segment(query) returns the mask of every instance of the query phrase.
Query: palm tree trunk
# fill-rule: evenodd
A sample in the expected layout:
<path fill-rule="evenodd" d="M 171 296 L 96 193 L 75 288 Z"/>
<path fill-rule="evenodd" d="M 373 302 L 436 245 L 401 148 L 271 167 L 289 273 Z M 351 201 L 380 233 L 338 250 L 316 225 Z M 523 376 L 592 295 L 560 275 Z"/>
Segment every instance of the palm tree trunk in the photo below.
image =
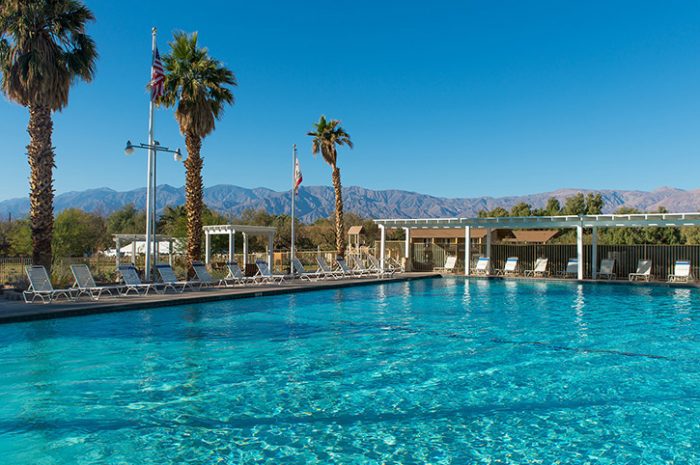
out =
<path fill-rule="evenodd" d="M 27 147 L 28 159 L 30 167 L 30 216 L 33 252 L 32 256 L 33 264 L 45 266 L 50 273 L 52 257 L 53 203 L 54 196 L 53 183 L 54 154 L 51 141 L 52 137 L 52 126 L 51 112 L 48 107 L 39 105 L 30 105 L 28 132 L 30 136 L 30 143 Z"/>
<path fill-rule="evenodd" d="M 201 145 L 201 137 L 193 132 L 187 132 L 185 139 L 188 155 L 184 163 L 186 170 L 186 180 L 185 191 L 186 195 L 185 204 L 187 219 L 188 242 L 187 247 L 187 255 L 189 267 L 188 275 L 192 276 L 192 270 L 191 266 L 192 262 L 201 260 L 202 226 L 203 194 L 203 184 L 201 170 L 202 172 L 203 161 L 200 155 Z"/>
<path fill-rule="evenodd" d="M 335 194 L 335 227 L 337 256 L 344 257 L 345 252 L 345 240 L 344 229 L 343 212 L 342 189 L 340 171 L 338 167 L 333 165 L 332 178 Z"/>

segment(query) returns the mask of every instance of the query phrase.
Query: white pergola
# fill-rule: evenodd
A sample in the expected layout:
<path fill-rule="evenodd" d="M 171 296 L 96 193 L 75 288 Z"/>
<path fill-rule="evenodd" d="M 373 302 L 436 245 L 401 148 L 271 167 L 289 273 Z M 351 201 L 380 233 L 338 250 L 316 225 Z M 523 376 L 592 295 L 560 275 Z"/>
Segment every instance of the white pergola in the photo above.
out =
<path fill-rule="evenodd" d="M 378 219 L 373 221 L 380 227 L 380 265 L 384 266 L 385 253 L 386 229 L 403 229 L 405 233 L 405 257 L 409 259 L 410 231 L 416 229 L 445 229 L 464 228 L 465 236 L 465 276 L 470 275 L 469 266 L 471 255 L 470 228 L 483 228 L 487 230 L 486 256 L 491 258 L 491 231 L 495 229 L 531 229 L 576 228 L 577 235 L 578 279 L 584 279 L 583 244 L 583 228 L 592 230 L 592 277 L 595 278 L 597 271 L 597 227 L 667 227 L 700 226 L 700 212 L 688 213 L 615 214 L 614 214 L 602 215 L 524 217 L 459 218 L 394 219 Z"/>
<path fill-rule="evenodd" d="M 268 240 L 267 253 L 269 266 L 273 267 L 273 251 L 274 237 L 278 229 L 274 227 L 226 224 L 228 225 L 222 225 L 204 226 L 203 228 L 205 235 L 205 263 L 209 264 L 211 256 L 211 235 L 228 235 L 229 240 L 228 255 L 230 261 L 235 255 L 235 233 L 238 232 L 242 233 L 243 239 L 243 269 L 247 265 L 248 253 L 248 235 L 262 235 L 267 236 Z"/>

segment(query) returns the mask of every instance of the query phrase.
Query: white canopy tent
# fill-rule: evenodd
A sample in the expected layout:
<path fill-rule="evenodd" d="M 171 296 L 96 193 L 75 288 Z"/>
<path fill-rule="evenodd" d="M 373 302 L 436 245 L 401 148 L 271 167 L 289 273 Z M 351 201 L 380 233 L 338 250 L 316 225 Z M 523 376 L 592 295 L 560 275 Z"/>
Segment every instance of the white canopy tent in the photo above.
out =
<path fill-rule="evenodd" d="M 134 251 L 136 255 L 141 255 L 145 254 L 146 248 L 146 241 L 135 241 L 120 248 L 119 251 L 122 256 L 133 256 Z M 177 243 L 174 244 L 168 241 L 164 242 L 158 242 L 158 253 L 163 255 L 169 254 L 177 248 Z M 155 250 L 155 244 L 151 244 L 151 251 Z M 171 244 L 173 249 L 171 251 Z"/>
<path fill-rule="evenodd" d="M 243 269 L 247 265 L 248 255 L 248 239 L 249 235 L 262 235 L 267 236 L 268 240 L 267 252 L 269 266 L 273 267 L 273 257 L 274 236 L 278 230 L 274 227 L 226 224 L 228 225 L 220 225 L 206 226 L 203 228 L 205 235 L 205 263 L 209 264 L 211 257 L 211 235 L 228 235 L 229 240 L 228 255 L 229 261 L 235 256 L 235 236 L 236 232 L 242 233 L 243 239 Z"/>
<path fill-rule="evenodd" d="M 116 234 L 112 236 L 116 244 L 115 251 L 116 265 L 119 266 L 121 256 L 131 257 L 132 261 L 139 255 L 144 255 L 146 250 L 145 234 Z M 181 248 L 181 240 L 168 236 L 156 235 L 157 250 L 154 243 L 151 249 L 157 251 L 156 256 L 166 254 L 170 257 L 168 262 L 172 264 L 172 255 Z M 128 245 L 122 246 L 123 243 Z"/>
<path fill-rule="evenodd" d="M 405 257 L 409 258 L 410 231 L 414 229 L 449 229 L 464 227 L 465 237 L 465 265 L 470 263 L 471 254 L 470 239 L 470 228 L 485 228 L 487 232 L 486 256 L 491 258 L 491 229 L 532 229 L 575 228 L 577 232 L 578 279 L 584 279 L 583 238 L 583 228 L 592 230 L 592 248 L 591 263 L 592 277 L 596 278 L 597 256 L 597 227 L 667 227 L 700 226 L 700 212 L 687 213 L 618 214 L 598 215 L 564 216 L 518 217 L 468 218 L 385 219 L 373 220 L 380 227 L 380 265 L 384 268 L 386 234 L 385 228 L 405 229 Z M 469 265 L 465 269 L 465 275 L 469 275 Z"/>

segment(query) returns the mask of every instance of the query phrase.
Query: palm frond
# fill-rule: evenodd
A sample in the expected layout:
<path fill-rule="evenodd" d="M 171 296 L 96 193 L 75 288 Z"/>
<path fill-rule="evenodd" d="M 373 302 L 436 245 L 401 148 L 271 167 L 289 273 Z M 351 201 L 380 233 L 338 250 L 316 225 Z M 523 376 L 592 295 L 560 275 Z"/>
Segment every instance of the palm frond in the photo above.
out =
<path fill-rule="evenodd" d="M 0 66 L 2 90 L 9 98 L 23 105 L 41 105 L 58 111 L 67 105 L 70 88 L 75 79 L 92 80 L 95 70 L 95 63 L 98 56 L 94 42 L 86 33 L 86 24 L 95 19 L 93 13 L 78 0 L 3 0 L 0 7 L 0 36 L 3 42 L 0 46 Z"/>
<path fill-rule="evenodd" d="M 348 133 L 341 127 L 339 120 L 327 120 L 323 114 L 317 122 L 313 124 L 314 130 L 307 133 L 308 136 L 312 137 L 312 153 L 315 155 L 320 152 L 325 161 L 332 167 L 335 168 L 337 164 L 337 151 L 336 146 L 346 145 L 352 149 L 353 144 Z"/>
<path fill-rule="evenodd" d="M 222 116 L 225 106 L 234 104 L 234 96 L 230 87 L 238 85 L 234 73 L 219 61 L 210 57 L 207 49 L 198 46 L 198 32 L 190 34 L 178 31 L 174 33 L 173 40 L 169 43 L 171 51 L 162 58 L 166 74 L 164 86 L 164 94 L 159 103 L 169 107 L 176 107 L 176 118 L 183 134 L 192 131 L 201 137 L 205 137 L 215 129 L 215 122 Z"/>

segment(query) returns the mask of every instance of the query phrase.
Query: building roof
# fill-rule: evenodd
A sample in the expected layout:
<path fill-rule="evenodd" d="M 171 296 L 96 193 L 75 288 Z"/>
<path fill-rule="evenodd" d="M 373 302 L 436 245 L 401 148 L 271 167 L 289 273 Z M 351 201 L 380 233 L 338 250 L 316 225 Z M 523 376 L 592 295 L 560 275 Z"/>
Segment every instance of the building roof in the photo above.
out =
<path fill-rule="evenodd" d="M 357 225 L 349 228 L 348 233 L 350 235 L 356 235 L 363 234 L 364 232 L 364 227 L 361 225 Z"/>
<path fill-rule="evenodd" d="M 504 241 L 511 242 L 536 243 L 546 243 L 559 233 L 557 230 L 513 230 L 512 233 L 515 238 L 505 238 Z"/>

